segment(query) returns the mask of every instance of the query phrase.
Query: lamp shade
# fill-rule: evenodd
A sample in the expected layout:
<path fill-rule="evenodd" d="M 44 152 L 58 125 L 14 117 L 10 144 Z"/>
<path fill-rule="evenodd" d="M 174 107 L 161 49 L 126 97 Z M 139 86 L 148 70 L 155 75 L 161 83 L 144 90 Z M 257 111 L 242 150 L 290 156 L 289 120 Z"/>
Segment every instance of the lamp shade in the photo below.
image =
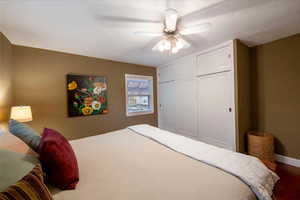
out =
<path fill-rule="evenodd" d="M 31 107 L 29 106 L 14 106 L 11 108 L 11 112 L 10 119 L 12 119 L 16 120 L 20 122 L 28 122 L 33 120 L 32 116 Z"/>

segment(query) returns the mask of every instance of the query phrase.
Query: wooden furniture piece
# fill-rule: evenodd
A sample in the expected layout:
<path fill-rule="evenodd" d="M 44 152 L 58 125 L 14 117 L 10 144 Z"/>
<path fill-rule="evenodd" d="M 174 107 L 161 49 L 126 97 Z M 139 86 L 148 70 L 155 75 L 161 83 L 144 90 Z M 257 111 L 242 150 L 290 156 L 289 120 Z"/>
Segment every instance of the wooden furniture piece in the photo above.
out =
<path fill-rule="evenodd" d="M 275 158 L 274 151 L 274 138 L 271 133 L 260 132 L 256 132 L 252 131 L 247 133 L 248 153 L 250 155 L 254 156 L 258 158 L 269 168 L 274 171 L 276 170 Z"/>

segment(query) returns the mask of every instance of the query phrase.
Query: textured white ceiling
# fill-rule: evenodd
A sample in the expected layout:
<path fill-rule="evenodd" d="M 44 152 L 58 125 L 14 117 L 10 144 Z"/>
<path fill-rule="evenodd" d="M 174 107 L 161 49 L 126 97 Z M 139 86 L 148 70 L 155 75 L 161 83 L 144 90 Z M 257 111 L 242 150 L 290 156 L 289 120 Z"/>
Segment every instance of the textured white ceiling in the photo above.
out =
<path fill-rule="evenodd" d="M 0 29 L 14 44 L 47 49 L 131 63 L 156 66 L 169 62 L 173 59 L 198 51 L 228 40 L 236 38 L 241 39 L 251 46 L 264 43 L 300 32 L 300 0 L 0 0 Z M 192 43 L 192 47 L 182 51 L 175 55 L 170 55 L 151 51 L 152 46 L 160 39 L 157 37 L 135 36 L 134 31 L 158 31 L 162 30 L 162 24 L 154 23 L 163 19 L 164 10 L 171 7 L 178 10 L 182 17 L 182 26 L 209 21 L 213 26 L 209 32 L 188 36 L 187 40 Z"/>

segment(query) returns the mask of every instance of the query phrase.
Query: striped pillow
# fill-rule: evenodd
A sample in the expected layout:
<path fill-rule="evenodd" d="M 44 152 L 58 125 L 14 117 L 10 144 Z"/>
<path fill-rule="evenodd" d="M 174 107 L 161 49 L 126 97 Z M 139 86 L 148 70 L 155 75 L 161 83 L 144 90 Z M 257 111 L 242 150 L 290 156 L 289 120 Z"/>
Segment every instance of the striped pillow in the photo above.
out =
<path fill-rule="evenodd" d="M 40 164 L 39 164 L 35 166 L 35 167 L 32 171 L 15 184 L 7 188 L 7 189 L 0 193 L 0 200 L 53 200 L 53 199 L 48 189 L 44 183 L 43 182 L 43 172 Z"/>

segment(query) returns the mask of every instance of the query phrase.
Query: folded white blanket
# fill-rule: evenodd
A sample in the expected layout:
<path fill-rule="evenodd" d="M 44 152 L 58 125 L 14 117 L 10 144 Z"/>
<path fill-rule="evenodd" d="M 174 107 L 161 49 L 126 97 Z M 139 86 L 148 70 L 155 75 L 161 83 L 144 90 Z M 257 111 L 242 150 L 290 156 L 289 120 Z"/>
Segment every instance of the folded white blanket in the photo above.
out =
<path fill-rule="evenodd" d="M 186 155 L 192 158 L 208 164 L 223 170 L 239 178 L 251 188 L 251 189 L 256 195 L 259 200 L 272 200 L 273 187 L 280 178 L 275 173 L 270 170 L 258 159 L 254 157 L 231 151 L 211 145 L 182 136 L 147 125 L 137 125 L 128 127 L 131 130 L 139 134 L 149 138 L 176 151 Z"/>

